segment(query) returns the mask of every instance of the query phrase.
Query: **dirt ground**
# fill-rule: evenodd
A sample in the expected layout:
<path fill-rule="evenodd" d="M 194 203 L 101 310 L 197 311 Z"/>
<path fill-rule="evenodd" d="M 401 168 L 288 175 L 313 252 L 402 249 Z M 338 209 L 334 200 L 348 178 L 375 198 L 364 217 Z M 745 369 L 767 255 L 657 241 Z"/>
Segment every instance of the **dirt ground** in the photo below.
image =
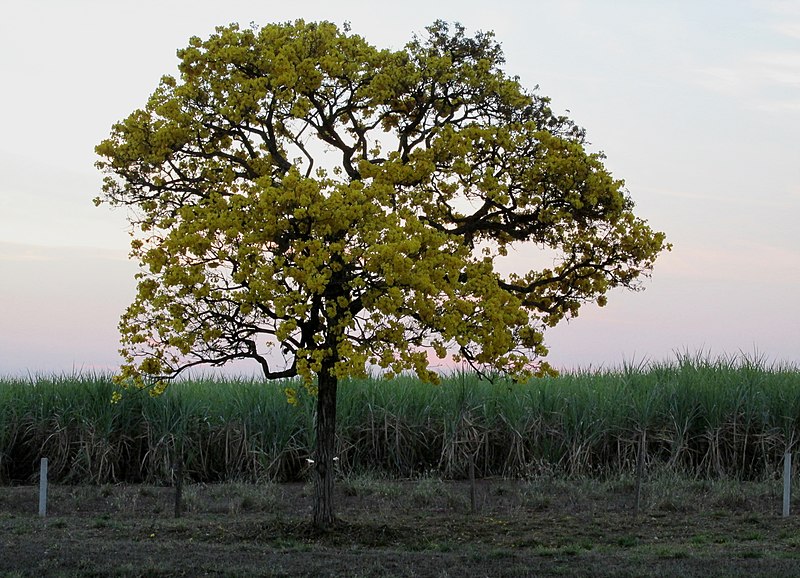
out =
<path fill-rule="evenodd" d="M 639 516 L 634 516 L 634 483 L 626 478 L 612 481 L 545 479 L 524 481 L 482 480 L 474 488 L 474 512 L 469 482 L 445 482 L 435 479 L 395 481 L 357 477 L 338 481 L 337 496 L 340 524 L 336 530 L 320 536 L 309 529 L 312 487 L 302 484 L 262 484 L 187 485 L 184 490 L 184 514 L 174 518 L 174 489 L 139 485 L 50 487 L 47 518 L 38 517 L 38 487 L 0 487 L 0 576 L 401 576 L 405 577 L 546 576 L 800 576 L 800 516 L 781 517 L 780 482 L 706 482 L 672 479 L 647 481 Z"/>

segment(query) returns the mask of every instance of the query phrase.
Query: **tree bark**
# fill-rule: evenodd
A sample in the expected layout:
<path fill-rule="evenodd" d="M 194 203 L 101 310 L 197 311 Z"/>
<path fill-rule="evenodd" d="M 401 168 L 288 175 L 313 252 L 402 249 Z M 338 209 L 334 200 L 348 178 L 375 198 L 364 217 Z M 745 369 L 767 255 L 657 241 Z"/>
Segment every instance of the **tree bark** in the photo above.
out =
<path fill-rule="evenodd" d="M 313 524 L 316 529 L 322 531 L 330 530 L 335 523 L 333 490 L 335 473 L 334 465 L 336 426 L 336 405 L 338 380 L 333 373 L 333 361 L 324 361 L 318 376 L 317 416 L 316 431 L 315 479 L 313 513 Z"/>

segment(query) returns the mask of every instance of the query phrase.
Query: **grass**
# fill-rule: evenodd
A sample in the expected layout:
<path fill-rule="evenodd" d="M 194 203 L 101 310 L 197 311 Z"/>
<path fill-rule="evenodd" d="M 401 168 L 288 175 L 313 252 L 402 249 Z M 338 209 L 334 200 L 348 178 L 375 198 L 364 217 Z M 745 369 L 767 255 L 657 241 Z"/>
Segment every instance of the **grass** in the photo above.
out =
<path fill-rule="evenodd" d="M 781 485 L 778 480 L 744 481 L 735 484 L 747 500 L 726 502 L 723 498 L 733 484 L 729 481 L 682 478 L 667 471 L 653 473 L 646 484 L 646 496 L 675 484 L 692 508 L 663 513 L 656 503 L 647 500 L 639 517 L 633 516 L 629 475 L 602 479 L 585 476 L 567 478 L 548 475 L 522 480 L 499 479 L 483 480 L 479 483 L 480 509 L 471 514 L 467 500 L 468 481 L 448 481 L 432 476 L 410 481 L 361 474 L 343 477 L 337 487 L 340 521 L 335 532 L 320 534 L 310 531 L 306 514 L 312 498 L 301 484 L 258 483 L 188 484 L 184 489 L 193 503 L 180 520 L 171 517 L 172 489 L 160 486 L 123 484 L 52 487 L 50 515 L 43 521 L 36 514 L 36 485 L 5 488 L 8 500 L 0 505 L 0 527 L 4 547 L 15 556 L 0 557 L 0 575 L 140 576 L 145 575 L 362 576 L 479 575 L 506 576 L 544 575 L 639 576 L 800 576 L 797 547 L 800 518 L 779 516 L 780 498 L 770 489 Z M 527 497 L 533 487 L 547 505 L 530 508 Z"/>
<path fill-rule="evenodd" d="M 714 360 L 684 355 L 671 362 L 569 374 L 518 385 L 501 381 L 490 383 L 467 373 L 455 373 L 437 387 L 410 378 L 353 380 L 341 383 L 338 404 L 338 466 L 342 479 L 366 473 L 380 477 L 465 479 L 473 461 L 477 477 L 532 478 L 545 476 L 629 479 L 632 485 L 641 435 L 646 432 L 645 463 L 647 472 L 659 471 L 699 480 L 761 479 L 779 475 L 784 452 L 800 438 L 800 368 L 767 365 L 763 360 L 744 357 Z M 306 459 L 313 453 L 314 400 L 303 394 L 297 407 L 287 403 L 282 384 L 266 383 L 256 379 L 200 379 L 174 383 L 160 399 L 130 391 L 117 405 L 109 403 L 114 388 L 108 376 L 86 374 L 0 380 L 0 483 L 35 482 L 40 457 L 47 456 L 53 482 L 111 484 L 122 481 L 172 484 L 180 456 L 186 481 L 203 483 L 304 480 L 310 471 Z M 679 507 L 680 499 L 666 491 L 656 498 L 666 512 Z M 745 499 L 733 488 L 719 500 L 733 504 Z M 529 502 L 546 508 L 547 502 L 532 491 Z M 435 488 L 418 500 L 432 499 Z"/>

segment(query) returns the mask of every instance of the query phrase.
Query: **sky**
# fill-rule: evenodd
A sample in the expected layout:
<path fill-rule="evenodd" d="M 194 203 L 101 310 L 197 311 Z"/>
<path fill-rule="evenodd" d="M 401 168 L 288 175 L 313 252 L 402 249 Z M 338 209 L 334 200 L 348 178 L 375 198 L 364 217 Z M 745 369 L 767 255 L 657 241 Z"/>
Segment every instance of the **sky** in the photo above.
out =
<path fill-rule="evenodd" d="M 324 20 L 351 27 L 375 46 L 398 49 L 437 18 L 464 24 L 468 32 L 493 30 L 506 55 L 506 72 L 552 99 L 552 107 L 586 129 L 591 151 L 603 151 L 613 176 L 624 179 L 639 214 L 675 246 L 658 260 L 643 292 L 613 291 L 606 307 L 585 306 L 579 317 L 548 331 L 549 361 L 561 370 L 593 369 L 672 360 L 683 354 L 711 357 L 754 356 L 776 364 L 800 364 L 800 1 L 690 0 L 531 0 L 378 2 L 374 0 L 255 1 L 163 0 L 29 0 L 5 5 L 0 30 L 0 375 L 114 371 L 119 363 L 117 322 L 134 293 L 136 265 L 127 258 L 129 238 L 124 210 L 92 205 L 101 183 L 93 147 L 109 134 L 110 126 L 144 104 L 162 75 L 177 72 L 176 52 L 193 36 L 207 37 L 217 25 Z"/>

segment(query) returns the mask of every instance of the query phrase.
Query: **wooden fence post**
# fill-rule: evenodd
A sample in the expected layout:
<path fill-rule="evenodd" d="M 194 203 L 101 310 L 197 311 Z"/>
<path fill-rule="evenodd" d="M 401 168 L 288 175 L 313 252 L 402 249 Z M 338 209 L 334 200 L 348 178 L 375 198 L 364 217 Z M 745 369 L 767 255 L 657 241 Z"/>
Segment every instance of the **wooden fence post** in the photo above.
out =
<path fill-rule="evenodd" d="M 182 501 L 183 485 L 183 458 L 181 453 L 176 456 L 175 472 L 174 470 L 175 479 L 174 512 L 174 518 L 181 518 L 183 507 Z"/>
<path fill-rule="evenodd" d="M 475 462 L 475 456 L 471 454 L 469 464 L 469 473 L 470 495 L 470 511 L 473 515 L 477 509 L 476 501 Z"/>
<path fill-rule="evenodd" d="M 641 502 L 642 486 L 645 466 L 646 446 L 646 430 L 643 429 L 640 434 L 639 447 L 637 458 L 635 488 L 635 498 L 634 517 L 638 518 L 641 508 Z"/>
<path fill-rule="evenodd" d="M 783 494 L 783 517 L 788 517 L 790 514 L 791 488 L 792 460 L 792 456 L 791 452 L 786 452 L 784 455 L 784 472 L 783 479 L 784 477 Z"/>

